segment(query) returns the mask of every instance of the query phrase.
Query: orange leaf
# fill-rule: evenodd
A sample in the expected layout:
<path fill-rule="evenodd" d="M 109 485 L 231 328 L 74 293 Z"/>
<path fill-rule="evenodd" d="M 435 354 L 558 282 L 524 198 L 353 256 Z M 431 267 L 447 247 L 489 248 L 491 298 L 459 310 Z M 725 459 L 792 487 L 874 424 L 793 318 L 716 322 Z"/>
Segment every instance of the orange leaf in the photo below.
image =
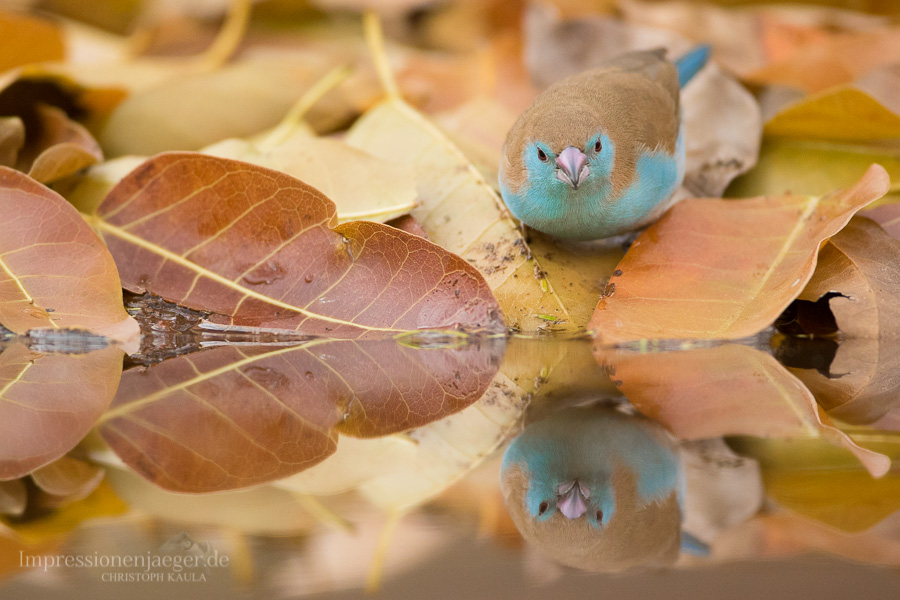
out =
<path fill-rule="evenodd" d="M 71 120 L 65 112 L 57 107 L 39 104 L 36 108 L 36 115 L 40 122 L 38 137 L 29 140 L 19 155 L 19 166 L 21 171 L 27 171 L 30 177 L 42 183 L 49 183 L 74 174 L 84 168 L 103 160 L 103 154 L 98 143 L 83 126 Z"/>
<path fill-rule="evenodd" d="M 885 194 L 891 184 L 884 169 L 874 164 L 854 187 L 822 197 L 772 196 L 742 200 L 690 199 L 677 204 L 639 236 L 617 268 L 606 295 L 600 299 L 590 325 L 601 344 L 612 344 L 642 339 L 733 339 L 752 335 L 766 327 L 796 298 L 813 273 L 820 245 L 846 225 L 856 211 Z"/>
<path fill-rule="evenodd" d="M 61 60 L 65 58 L 65 49 L 62 31 L 50 22 L 7 12 L 0 12 L 0 72 L 19 66 L 39 62 Z"/>

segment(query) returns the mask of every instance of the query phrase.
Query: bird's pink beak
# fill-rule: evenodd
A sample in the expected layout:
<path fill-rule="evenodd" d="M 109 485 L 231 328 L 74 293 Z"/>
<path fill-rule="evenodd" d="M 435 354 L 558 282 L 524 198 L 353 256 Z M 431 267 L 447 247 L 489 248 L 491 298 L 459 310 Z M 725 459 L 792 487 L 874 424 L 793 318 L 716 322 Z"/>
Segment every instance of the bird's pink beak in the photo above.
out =
<path fill-rule="evenodd" d="M 557 505 L 562 514 L 570 519 L 576 519 L 584 515 L 587 510 L 587 505 L 585 501 L 590 495 L 590 490 L 576 479 L 573 481 L 559 485 L 557 493 L 559 497 Z"/>
<path fill-rule="evenodd" d="M 590 170 L 587 164 L 588 158 L 580 149 L 570 146 L 562 151 L 556 160 L 557 169 L 556 174 L 557 179 L 570 185 L 577 190 L 580 183 L 589 175 Z"/>

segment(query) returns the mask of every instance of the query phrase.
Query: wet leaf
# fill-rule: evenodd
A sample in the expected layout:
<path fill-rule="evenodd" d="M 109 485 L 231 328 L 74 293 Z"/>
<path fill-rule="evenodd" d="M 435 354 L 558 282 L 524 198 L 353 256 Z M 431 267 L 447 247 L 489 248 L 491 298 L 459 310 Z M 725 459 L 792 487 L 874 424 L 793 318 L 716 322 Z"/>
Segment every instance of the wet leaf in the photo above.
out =
<path fill-rule="evenodd" d="M 337 140 L 317 137 L 301 130 L 272 145 L 267 144 L 265 139 L 257 143 L 235 139 L 226 140 L 200 150 L 205 154 L 244 161 L 286 173 L 316 188 L 336 204 L 339 223 L 359 219 L 382 222 L 407 213 L 416 205 L 416 184 L 408 167 L 381 159 L 346 145 Z"/>
<path fill-rule="evenodd" d="M 680 439 L 700 439 L 731 435 L 782 438 L 821 437 L 834 445 L 851 451 L 875 477 L 886 474 L 892 461 L 886 456 L 863 448 L 835 427 L 808 389 L 770 355 L 747 346 L 733 344 L 710 348 L 643 354 L 599 350 L 597 359 L 611 367 L 614 380 L 621 382 L 620 389 L 634 406 L 645 415 L 663 425 Z"/>
<path fill-rule="evenodd" d="M 23 174 L 0 166 L 0 213 L 7 216 L 0 220 L 0 324 L 19 334 L 38 328 L 69 329 L 87 329 L 123 342 L 130 341 L 139 334 L 138 324 L 124 310 L 119 279 L 114 262 L 102 242 L 81 217 L 63 198 Z"/>
<path fill-rule="evenodd" d="M 375 342 L 321 340 L 291 347 L 222 347 L 173 359 L 147 369 L 126 371 L 113 405 L 101 419 L 100 432 L 121 459 L 145 477 L 167 489 L 188 492 L 204 492 L 243 487 L 282 478 L 313 466 L 335 451 L 339 433 L 360 437 L 383 436 L 421 426 L 460 411 L 480 398 L 496 372 L 503 350 L 503 341 L 476 347 L 415 349 L 391 341 Z"/>
<path fill-rule="evenodd" d="M 798 298 L 814 302 L 830 293 L 840 294 L 829 299 L 829 307 L 843 336 L 854 338 L 877 338 L 894 339 L 900 337 L 900 255 L 900 241 L 894 239 L 872 220 L 856 216 L 820 251 L 816 272 Z"/>
<path fill-rule="evenodd" d="M 0 117 L 0 166 L 14 167 L 17 161 L 18 155 L 25 142 L 25 132 L 24 125 L 19 117 Z"/>
<path fill-rule="evenodd" d="M 742 200 L 690 199 L 677 204 L 639 236 L 621 263 L 606 295 L 599 301 L 591 325 L 601 343 L 610 344 L 642 339 L 733 339 L 751 335 L 770 325 L 797 296 L 812 275 L 820 246 L 848 222 L 855 212 L 887 192 L 890 183 L 884 169 L 874 164 L 854 187 L 822 197 L 776 196 Z"/>
<path fill-rule="evenodd" d="M 37 486 L 46 493 L 64 498 L 66 503 L 82 499 L 94 491 L 103 479 L 105 470 L 94 465 L 66 456 L 59 459 L 32 472 L 31 477 Z"/>
<path fill-rule="evenodd" d="M 734 177 L 749 170 L 756 163 L 761 135 L 761 116 L 758 104 L 743 87 L 713 64 L 702 71 L 682 92 L 682 102 L 686 155 L 685 191 L 682 195 L 719 196 Z M 691 45 L 687 40 L 670 31 L 630 25 L 611 18 L 599 16 L 563 20 L 545 6 L 533 5 L 526 14 L 526 60 L 533 77 L 542 87 L 595 66 L 626 51 L 660 47 L 668 48 L 670 58 L 674 59 L 690 49 Z"/>
<path fill-rule="evenodd" d="M 65 57 L 65 47 L 62 33 L 58 27 L 48 21 L 9 12 L 0 12 L 0 72 L 6 71 L 15 67 L 39 62 L 61 60 Z"/>
<path fill-rule="evenodd" d="M 113 398 L 121 373 L 123 351 L 112 347 L 82 355 L 42 354 L 30 350 L 21 343 L 5 347 L 0 355 L 0 457 L 0 479 L 5 480 L 23 476 L 59 458 L 74 447 L 88 432 Z"/>
<path fill-rule="evenodd" d="M 83 126 L 71 120 L 62 109 L 40 104 L 35 111 L 40 122 L 37 136 L 30 136 L 25 146 L 19 154 L 18 168 L 28 173 L 30 177 L 42 183 L 50 183 L 74 174 L 87 167 L 103 160 L 103 155 L 98 143 Z"/>
<path fill-rule="evenodd" d="M 211 313 L 211 326 L 273 328 L 334 337 L 386 336 L 417 329 L 497 329 L 500 324 L 499 310 L 480 274 L 463 260 L 422 239 L 382 224 L 358 221 L 337 226 L 334 204 L 315 189 L 285 174 L 240 162 L 197 154 L 173 153 L 150 159 L 124 179 L 102 203 L 93 221 L 122 268 L 123 286 L 136 293 L 147 291 L 179 304 Z"/>

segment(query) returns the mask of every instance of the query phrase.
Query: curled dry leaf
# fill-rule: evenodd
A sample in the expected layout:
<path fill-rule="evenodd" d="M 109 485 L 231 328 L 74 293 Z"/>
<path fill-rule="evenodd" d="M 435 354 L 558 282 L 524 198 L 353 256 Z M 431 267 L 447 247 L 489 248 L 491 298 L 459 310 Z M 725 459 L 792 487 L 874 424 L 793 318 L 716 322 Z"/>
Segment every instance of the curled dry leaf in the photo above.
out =
<path fill-rule="evenodd" d="M 71 120 L 64 111 L 56 107 L 45 105 L 38 105 L 35 110 L 39 125 L 36 136 L 29 135 L 27 141 L 18 156 L 18 168 L 37 181 L 47 184 L 72 175 L 89 166 L 103 160 L 103 155 L 99 145 L 85 127 Z"/>
<path fill-rule="evenodd" d="M 0 166 L 0 214 L 8 215 L 0 223 L 0 323 L 19 335 L 36 328 L 71 329 L 86 329 L 122 342 L 132 341 L 139 333 L 138 324 L 125 311 L 122 301 L 120 280 L 113 259 L 100 240 L 71 205 L 60 196 L 21 173 Z"/>
<path fill-rule="evenodd" d="M 740 200 L 690 199 L 677 204 L 639 236 L 619 266 L 606 294 L 599 302 L 590 325 L 601 344 L 612 344 L 641 339 L 734 339 L 752 335 L 770 325 L 799 294 L 813 274 L 820 245 L 843 228 L 856 211 L 885 194 L 890 184 L 886 171 L 874 164 L 854 187 L 822 197 L 774 196 Z"/>
<path fill-rule="evenodd" d="M 0 117 L 0 166 L 13 167 L 16 165 L 18 155 L 25 142 L 25 130 L 24 125 L 21 119 L 17 117 Z"/>
<path fill-rule="evenodd" d="M 62 31 L 52 23 L 44 20 L 4 11 L 0 13 L 0 72 L 6 71 L 15 67 L 40 62 L 61 60 L 65 58 L 65 46 Z"/>
<path fill-rule="evenodd" d="M 4 348 L 0 354 L 0 447 L 0 481 L 23 476 L 59 458 L 74 447 L 88 432 L 113 398 L 121 373 L 123 351 L 112 347 L 82 355 L 42 354 L 32 351 L 22 344 L 15 344 Z"/>
<path fill-rule="evenodd" d="M 609 366 L 623 393 L 639 411 L 663 425 L 679 439 L 700 439 L 731 435 L 783 438 L 820 437 L 852 452 L 873 476 L 882 476 L 889 470 L 891 461 L 887 456 L 860 447 L 848 436 L 833 426 L 808 389 L 770 355 L 747 346 L 732 344 L 712 348 L 644 354 L 597 350 L 598 361 Z"/>
<path fill-rule="evenodd" d="M 830 298 L 829 307 L 843 335 L 850 338 L 872 338 L 895 339 L 900 337 L 900 242 L 889 235 L 872 220 L 856 216 L 820 251 L 814 275 L 798 298 L 815 302 L 827 294 L 839 294 Z"/>
<path fill-rule="evenodd" d="M 338 338 L 391 335 L 418 329 L 496 330 L 502 326 L 499 308 L 483 279 L 471 265 L 430 242 L 382 224 L 358 221 L 337 225 L 335 205 L 317 190 L 283 173 L 236 161 L 191 153 L 171 153 L 149 159 L 114 188 L 92 219 L 120 266 L 124 288 L 137 293 L 149 292 L 187 307 L 212 313 L 208 326 L 268 328 Z"/>
<path fill-rule="evenodd" d="M 19 516 L 23 514 L 27 505 L 27 490 L 24 482 L 20 479 L 13 479 L 6 481 L 0 481 L 0 515 Z"/>
<path fill-rule="evenodd" d="M 762 125 L 760 108 L 749 92 L 714 64 L 704 68 L 682 91 L 682 104 L 686 151 L 686 172 L 683 195 L 718 197 L 735 177 L 755 166 L 759 151 Z M 627 51 L 666 47 L 673 60 L 690 49 L 689 42 L 673 32 L 627 24 L 612 18 L 598 16 L 562 21 L 553 10 L 543 5 L 532 5 L 526 15 L 526 58 L 533 77 L 542 86 L 597 66 L 606 60 Z"/>
<path fill-rule="evenodd" d="M 100 433 L 124 462 L 165 489 L 188 492 L 204 492 L 244 487 L 292 475 L 314 465 L 335 451 L 339 433 L 360 437 L 382 436 L 418 427 L 460 411 L 480 398 L 498 370 L 504 347 L 502 340 L 454 348 L 411 349 L 391 340 L 381 341 L 324 340 L 291 347 L 222 347 L 169 360 L 150 368 L 125 372 L 113 406 L 100 420 Z"/>

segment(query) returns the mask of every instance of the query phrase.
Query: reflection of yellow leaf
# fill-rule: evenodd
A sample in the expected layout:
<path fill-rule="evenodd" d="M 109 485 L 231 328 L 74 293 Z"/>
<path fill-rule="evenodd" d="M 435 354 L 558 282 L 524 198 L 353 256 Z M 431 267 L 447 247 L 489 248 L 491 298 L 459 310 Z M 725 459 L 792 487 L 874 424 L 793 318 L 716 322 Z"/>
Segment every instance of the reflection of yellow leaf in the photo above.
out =
<path fill-rule="evenodd" d="M 118 497 L 107 483 L 103 482 L 92 494 L 82 500 L 73 503 L 53 512 L 46 516 L 18 524 L 8 525 L 22 539 L 32 544 L 48 541 L 71 531 L 81 523 L 88 520 L 101 517 L 120 515 L 128 512 L 128 506 Z"/>
<path fill-rule="evenodd" d="M 845 531 L 861 531 L 869 528 L 900 509 L 900 475 L 895 470 L 877 480 L 845 461 L 845 456 L 838 455 L 833 447 L 816 440 L 777 441 L 744 439 L 736 442 L 739 452 L 752 454 L 761 464 L 765 488 L 768 495 L 785 507 Z M 894 455 L 899 447 L 894 443 Z"/>

